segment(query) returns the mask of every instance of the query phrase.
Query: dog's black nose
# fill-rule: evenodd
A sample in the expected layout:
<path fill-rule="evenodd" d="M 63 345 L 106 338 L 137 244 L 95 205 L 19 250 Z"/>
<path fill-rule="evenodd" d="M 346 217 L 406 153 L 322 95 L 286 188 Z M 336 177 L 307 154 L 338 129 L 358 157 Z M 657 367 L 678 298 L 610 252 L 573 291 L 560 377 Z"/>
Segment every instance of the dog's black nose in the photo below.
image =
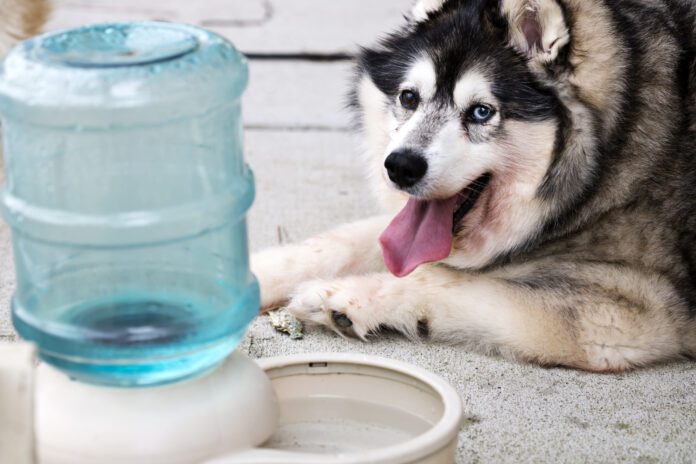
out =
<path fill-rule="evenodd" d="M 409 149 L 393 151 L 386 159 L 385 164 L 389 178 L 397 185 L 401 188 L 408 188 L 413 186 L 421 180 L 426 174 L 428 167 L 426 159 L 415 151 Z"/>

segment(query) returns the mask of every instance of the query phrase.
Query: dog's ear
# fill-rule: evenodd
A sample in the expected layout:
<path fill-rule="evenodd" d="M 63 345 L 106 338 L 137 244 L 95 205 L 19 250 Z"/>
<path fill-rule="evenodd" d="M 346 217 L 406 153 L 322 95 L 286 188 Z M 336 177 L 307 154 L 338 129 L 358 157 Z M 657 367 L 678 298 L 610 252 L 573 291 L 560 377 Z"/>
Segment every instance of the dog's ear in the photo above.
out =
<path fill-rule="evenodd" d="M 569 43 L 570 37 L 563 10 L 556 0 L 501 0 L 501 8 L 503 17 L 507 20 L 509 27 L 510 40 L 517 49 L 531 58 L 544 63 L 553 62 L 558 56 L 560 51 Z"/>
<path fill-rule="evenodd" d="M 413 21 L 418 22 L 425 21 L 430 14 L 440 9 L 448 0 L 418 0 L 416 4 L 412 7 L 410 19 Z"/>

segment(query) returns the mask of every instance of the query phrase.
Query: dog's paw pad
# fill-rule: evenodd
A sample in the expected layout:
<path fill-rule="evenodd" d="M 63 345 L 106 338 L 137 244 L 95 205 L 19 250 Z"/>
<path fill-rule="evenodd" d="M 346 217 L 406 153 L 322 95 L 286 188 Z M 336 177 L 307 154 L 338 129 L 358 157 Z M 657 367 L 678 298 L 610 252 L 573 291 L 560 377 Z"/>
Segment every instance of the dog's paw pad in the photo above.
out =
<path fill-rule="evenodd" d="M 332 311 L 332 317 L 334 324 L 338 327 L 342 329 L 347 329 L 353 326 L 353 322 L 344 314 L 337 311 Z"/>

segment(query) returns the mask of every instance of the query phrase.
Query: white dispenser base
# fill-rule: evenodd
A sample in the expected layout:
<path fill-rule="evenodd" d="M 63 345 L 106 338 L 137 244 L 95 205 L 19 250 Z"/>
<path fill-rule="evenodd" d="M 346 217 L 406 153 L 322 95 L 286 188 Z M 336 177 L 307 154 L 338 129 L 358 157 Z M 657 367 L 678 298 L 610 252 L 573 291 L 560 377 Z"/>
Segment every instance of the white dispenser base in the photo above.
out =
<path fill-rule="evenodd" d="M 64 374 L 45 364 L 39 365 L 36 372 L 35 422 L 37 463 L 45 464 L 191 464 L 242 449 L 253 448 L 263 443 L 274 433 L 278 420 L 277 400 L 271 383 L 260 367 L 245 356 L 237 352 L 232 355 L 217 369 L 199 378 L 177 384 L 143 389 L 120 389 L 95 386 L 72 381 Z"/>
<path fill-rule="evenodd" d="M 34 444 L 33 418 L 34 392 L 34 369 L 36 354 L 33 345 L 22 343 L 13 344 L 0 342 L 0 463 L 25 464 L 34 464 L 34 458 L 33 450 Z"/>

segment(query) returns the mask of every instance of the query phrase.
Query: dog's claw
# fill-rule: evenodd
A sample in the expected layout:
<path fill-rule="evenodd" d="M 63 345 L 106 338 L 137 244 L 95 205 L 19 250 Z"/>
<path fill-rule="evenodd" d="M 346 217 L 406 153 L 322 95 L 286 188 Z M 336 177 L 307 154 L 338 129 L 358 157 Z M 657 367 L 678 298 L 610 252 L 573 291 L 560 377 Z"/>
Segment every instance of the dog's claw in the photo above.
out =
<path fill-rule="evenodd" d="M 353 326 L 353 322 L 344 314 L 340 312 L 336 311 L 332 311 L 332 319 L 336 326 L 342 329 L 347 329 Z"/>

